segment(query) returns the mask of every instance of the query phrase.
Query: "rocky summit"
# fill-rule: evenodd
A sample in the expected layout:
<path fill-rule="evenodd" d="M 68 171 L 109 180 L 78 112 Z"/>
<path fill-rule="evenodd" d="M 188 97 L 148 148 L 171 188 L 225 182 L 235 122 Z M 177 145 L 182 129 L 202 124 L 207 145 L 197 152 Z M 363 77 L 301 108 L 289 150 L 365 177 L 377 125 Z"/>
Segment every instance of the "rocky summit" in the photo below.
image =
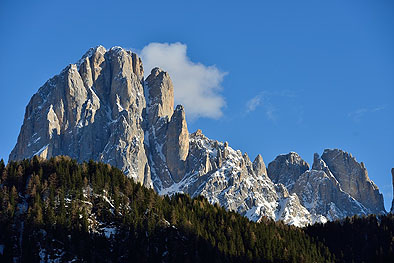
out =
<path fill-rule="evenodd" d="M 95 160 L 104 162 L 122 169 L 127 176 L 144 185 L 152 188 L 160 194 L 187 193 L 193 196 L 203 195 L 212 203 L 217 203 L 229 210 L 235 211 L 254 221 L 267 217 L 293 225 L 302 226 L 315 222 L 323 222 L 356 214 L 385 213 L 382 196 L 377 187 L 369 178 L 365 166 L 343 150 L 325 150 L 321 157 L 316 153 L 312 168 L 296 153 L 292 152 L 278 157 L 266 167 L 261 154 L 251 161 L 248 155 L 230 147 L 228 143 L 207 138 L 200 130 L 189 134 L 183 106 L 179 105 L 174 108 L 174 89 L 169 73 L 155 67 L 145 79 L 141 60 L 137 54 L 119 47 L 109 49 L 99 46 L 89 50 L 77 63 L 69 65 L 57 75 L 47 81 L 31 99 L 26 109 L 24 120 L 16 145 L 9 157 L 9 161 L 30 158 L 35 155 L 45 158 L 60 155 L 66 155 L 79 161 Z"/>
<path fill-rule="evenodd" d="M 9 160 L 17 160 L 38 155 L 44 158 L 59 155 L 67 155 L 80 161 L 92 159 L 102 161 L 120 168 L 137 181 L 149 186 L 150 182 L 150 172 L 144 143 L 143 118 L 143 111 L 147 108 L 144 95 L 143 70 L 141 60 L 135 53 L 116 47 L 107 51 L 104 47 L 100 46 L 90 50 L 75 64 L 69 65 L 58 75 L 47 81 L 31 99 L 26 109 L 24 120 L 17 143 L 10 155 Z"/>

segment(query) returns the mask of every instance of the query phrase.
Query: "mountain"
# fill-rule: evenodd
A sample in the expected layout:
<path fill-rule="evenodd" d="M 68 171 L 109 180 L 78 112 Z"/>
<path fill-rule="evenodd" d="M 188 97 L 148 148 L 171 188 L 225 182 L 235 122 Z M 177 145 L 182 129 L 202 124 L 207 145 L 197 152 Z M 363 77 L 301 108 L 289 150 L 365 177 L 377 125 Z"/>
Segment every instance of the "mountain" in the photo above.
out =
<path fill-rule="evenodd" d="M 61 155 L 66 155 L 79 161 L 97 160 L 120 168 L 129 177 L 161 194 L 186 193 L 193 197 L 201 195 L 207 198 L 210 203 L 217 203 L 229 210 L 237 212 L 254 221 L 259 221 L 266 217 L 298 226 L 340 218 L 356 214 L 385 213 L 382 196 L 377 187 L 369 178 L 363 163 L 359 164 L 351 155 L 340 150 L 325 150 L 321 158 L 316 156 L 312 169 L 296 152 L 278 156 L 267 168 L 260 154 L 252 162 L 247 154 L 231 148 L 227 142 L 220 142 L 206 137 L 200 129 L 193 133 L 188 131 L 184 108 L 180 104 L 174 108 L 174 90 L 169 74 L 158 68 L 153 68 L 146 79 L 141 60 L 137 54 L 119 47 L 109 49 L 99 46 L 89 50 L 77 63 L 69 65 L 58 75 L 47 81 L 32 98 L 27 106 L 23 124 L 15 147 L 8 160 L 21 160 L 36 155 L 45 158 Z"/>
<path fill-rule="evenodd" d="M 321 157 L 315 152 L 312 168 L 309 171 L 309 165 L 296 153 L 290 153 L 286 155 L 281 155 L 268 165 L 268 175 L 274 183 L 284 183 L 292 194 L 296 194 L 299 198 L 301 203 L 311 214 L 314 222 L 324 222 L 328 220 L 332 220 L 339 219 L 354 215 L 383 214 L 385 213 L 383 202 L 383 197 L 378 188 L 370 179 L 363 163 L 359 164 L 352 155 L 341 150 L 335 149 L 326 149 Z"/>
<path fill-rule="evenodd" d="M 107 51 L 104 47 L 100 46 L 90 50 L 75 64 L 69 65 L 59 74 L 47 81 L 31 99 L 26 109 L 24 120 L 17 143 L 10 155 L 9 160 L 17 160 L 38 155 L 44 158 L 60 155 L 66 155 L 81 161 L 90 159 L 103 161 L 120 168 L 137 181 L 149 187 L 150 174 L 148 162 L 144 144 L 144 132 L 142 128 L 142 114 L 146 106 L 144 94 L 143 80 L 143 70 L 140 58 L 135 54 L 120 48 L 113 48 Z"/>

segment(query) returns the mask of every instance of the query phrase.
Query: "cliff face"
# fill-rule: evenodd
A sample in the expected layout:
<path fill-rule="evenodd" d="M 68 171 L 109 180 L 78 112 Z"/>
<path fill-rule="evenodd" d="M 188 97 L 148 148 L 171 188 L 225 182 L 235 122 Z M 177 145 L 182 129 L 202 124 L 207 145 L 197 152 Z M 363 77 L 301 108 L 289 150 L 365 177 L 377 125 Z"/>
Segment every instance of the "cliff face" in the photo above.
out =
<path fill-rule="evenodd" d="M 276 183 L 282 183 L 291 191 L 294 185 L 297 180 L 305 171 L 309 170 L 309 164 L 302 159 L 296 152 L 290 152 L 292 153 L 277 156 L 273 162 L 269 163 L 268 168 L 269 176 L 272 181 Z"/>
<path fill-rule="evenodd" d="M 358 163 L 354 157 L 350 154 L 341 150 L 335 149 L 334 150 L 326 149 L 323 154 L 322 158 L 330 169 L 332 173 L 338 181 L 344 191 L 348 193 L 365 207 L 372 213 L 377 214 L 384 212 L 384 208 L 383 197 L 375 183 L 370 180 L 368 176 L 368 173 L 363 162 Z"/>
<path fill-rule="evenodd" d="M 385 213 L 383 198 L 377 187 L 369 178 L 365 167 L 363 163 L 358 163 L 352 155 L 341 150 L 337 149 L 326 149 L 321 157 L 315 152 L 313 165 L 311 170 L 307 169 L 308 165 L 299 156 L 294 153 L 278 156 L 268 167 L 268 175 L 274 182 L 279 181 L 285 181 L 288 186 L 289 192 L 295 194 L 299 197 L 301 203 L 311 214 L 316 220 L 333 220 L 355 215 L 380 214 Z"/>
<path fill-rule="evenodd" d="M 255 221 L 261 220 L 264 216 L 301 226 L 313 222 L 337 218 L 356 213 L 362 214 L 372 211 L 380 212 L 383 204 L 376 186 L 369 180 L 364 166 L 352 159 L 346 160 L 346 154 L 334 161 L 329 150 L 311 167 L 296 153 L 278 156 L 266 169 L 262 156 L 258 155 L 252 163 L 247 154 L 231 148 L 227 142 L 223 143 L 208 138 L 199 130 L 194 133 L 188 131 L 184 108 L 180 104 L 174 108 L 174 91 L 170 75 L 159 68 L 154 68 L 148 77 L 144 79 L 144 70 L 138 55 L 117 46 L 108 50 L 101 46 L 89 50 L 76 64 L 69 65 L 58 75 L 46 82 L 32 98 L 27 106 L 24 121 L 15 147 L 10 155 L 10 160 L 18 160 L 38 155 L 44 158 L 60 155 L 67 155 L 80 161 L 92 159 L 111 164 L 123 170 L 127 176 L 144 185 L 155 189 L 159 194 L 187 193 L 192 196 L 203 195 L 212 203 L 218 203 L 226 208 L 240 213 Z M 349 203 L 345 208 L 339 205 L 344 200 Z M 373 200 L 368 199 L 368 194 L 373 194 Z M 357 182 L 357 189 L 350 182 Z M 330 161 L 323 165 L 325 159 Z M 352 207 L 360 205 L 360 209 Z M 346 175 L 352 176 L 347 180 Z"/>
<path fill-rule="evenodd" d="M 142 83 L 143 75 L 143 70 L 140 58 L 135 54 L 120 48 L 115 47 L 107 51 L 103 46 L 88 50 L 78 63 L 69 65 L 58 75 L 46 82 L 32 98 L 27 106 L 23 125 L 16 145 L 10 155 L 9 160 L 17 160 L 38 155 L 44 158 L 59 155 L 67 155 L 80 161 L 92 159 L 102 161 L 120 168 L 138 182 L 149 185 L 150 175 L 147 159 L 144 147 L 144 133 L 142 127 L 142 113 L 146 105 Z"/>

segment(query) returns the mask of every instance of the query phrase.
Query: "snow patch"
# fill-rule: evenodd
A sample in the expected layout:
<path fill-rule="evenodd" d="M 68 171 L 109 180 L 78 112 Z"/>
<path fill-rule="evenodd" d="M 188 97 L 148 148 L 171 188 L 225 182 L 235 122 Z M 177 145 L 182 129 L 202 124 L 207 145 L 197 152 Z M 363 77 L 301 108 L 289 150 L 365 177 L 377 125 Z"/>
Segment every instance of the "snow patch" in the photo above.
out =
<path fill-rule="evenodd" d="M 49 145 L 50 144 L 48 144 L 44 146 L 39 150 L 32 155 L 34 156 L 35 155 L 39 155 L 45 150 L 46 150 Z"/>

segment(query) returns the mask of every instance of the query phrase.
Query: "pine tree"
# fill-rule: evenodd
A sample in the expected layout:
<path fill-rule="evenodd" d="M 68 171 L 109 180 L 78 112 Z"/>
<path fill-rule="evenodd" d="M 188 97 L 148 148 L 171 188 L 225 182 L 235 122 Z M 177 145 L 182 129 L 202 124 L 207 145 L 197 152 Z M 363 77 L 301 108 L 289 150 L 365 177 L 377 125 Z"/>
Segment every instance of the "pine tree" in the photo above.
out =
<path fill-rule="evenodd" d="M 38 193 L 35 195 L 33 209 L 32 208 L 33 223 L 34 225 L 38 226 L 42 225 L 43 221 L 43 214 L 41 202 L 41 198 L 39 193 Z"/>

